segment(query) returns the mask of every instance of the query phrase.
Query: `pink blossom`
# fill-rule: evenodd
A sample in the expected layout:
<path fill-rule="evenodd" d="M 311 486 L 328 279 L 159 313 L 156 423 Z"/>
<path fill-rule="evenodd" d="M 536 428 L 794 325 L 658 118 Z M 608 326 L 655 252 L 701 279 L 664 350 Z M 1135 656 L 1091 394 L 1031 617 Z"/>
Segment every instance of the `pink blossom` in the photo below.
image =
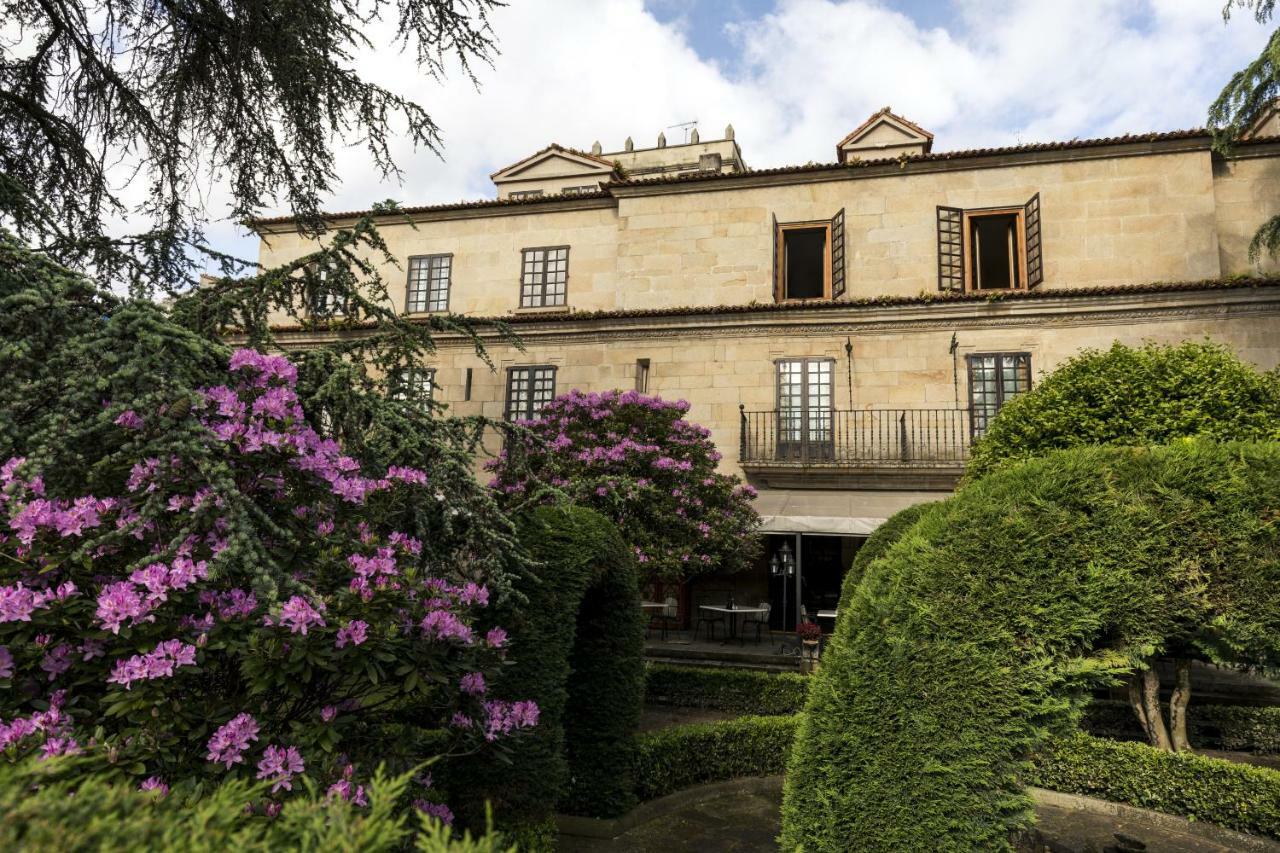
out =
<path fill-rule="evenodd" d="M 338 713 L 337 707 L 330 705 L 322 707 L 320 715 L 323 722 L 328 723 L 332 722 L 336 717 Z"/>
<path fill-rule="evenodd" d="M 141 429 L 144 425 L 143 419 L 132 409 L 128 409 L 123 412 L 115 419 L 114 423 L 126 429 L 135 430 Z"/>
<path fill-rule="evenodd" d="M 422 799 L 416 799 L 413 803 L 414 808 L 433 818 L 437 819 L 446 825 L 452 825 L 454 819 L 454 815 L 448 806 L 443 804 L 432 803 Z"/>
<path fill-rule="evenodd" d="M 145 792 L 155 792 L 158 799 L 162 799 L 169 794 L 170 788 L 160 777 L 152 776 L 142 782 L 139 787 L 139 790 Z"/>
<path fill-rule="evenodd" d="M 465 693 L 469 695 L 480 695 L 486 692 L 487 688 L 483 674 L 479 672 L 472 672 L 464 675 L 460 681 L 460 689 Z"/>
<path fill-rule="evenodd" d="M 489 630 L 486 634 L 486 642 L 488 646 L 495 649 L 499 649 L 504 647 L 508 638 L 507 632 L 502 627 L 496 627 Z"/>
<path fill-rule="evenodd" d="M 144 602 L 132 583 L 124 580 L 104 587 L 97 598 L 97 617 L 103 628 L 117 635 L 126 618 L 132 624 L 136 624 L 147 616 L 151 608 L 150 604 Z"/>
<path fill-rule="evenodd" d="M 437 639 L 457 639 L 467 643 L 471 642 L 473 635 L 471 628 L 464 623 L 452 612 L 445 610 L 432 610 L 422 620 L 421 627 L 424 633 L 429 637 Z"/>
<path fill-rule="evenodd" d="M 349 643 L 356 646 L 360 645 L 366 640 L 368 627 L 367 623 L 361 620 L 353 620 L 338 631 L 335 643 L 336 648 L 343 648 Z"/>
<path fill-rule="evenodd" d="M 35 594 L 20 582 L 15 585 L 0 587 L 0 623 L 16 621 L 29 622 L 32 614 L 36 608 Z"/>
<path fill-rule="evenodd" d="M 282 788 L 292 791 L 292 780 L 295 775 L 305 771 L 305 763 L 297 749 L 291 746 L 286 748 L 271 745 L 266 748 L 263 757 L 258 764 L 257 779 L 269 779 L 272 783 L 272 793 Z"/>
<path fill-rule="evenodd" d="M 52 681 L 71 667 L 74 647 L 67 643 L 60 643 L 52 650 L 45 654 L 40 665 L 41 669 L 48 673 L 48 680 Z"/>
<path fill-rule="evenodd" d="M 283 604 L 279 620 L 279 624 L 290 629 L 291 633 L 300 633 L 305 636 L 311 626 L 324 627 L 326 623 L 320 613 L 304 597 L 295 595 Z"/>
<path fill-rule="evenodd" d="M 7 646 L 0 646 L 0 678 L 10 678 L 14 673 L 14 660 Z"/>
<path fill-rule="evenodd" d="M 224 764 L 228 770 L 235 764 L 244 762 L 242 754 L 248 747 L 250 743 L 258 739 L 259 728 L 255 719 L 247 713 L 241 713 L 215 731 L 207 744 L 208 752 L 207 759 L 212 762 Z"/>
<path fill-rule="evenodd" d="M 117 661 L 111 675 L 107 678 L 108 683 L 122 684 L 128 691 L 134 681 L 171 677 L 176 667 L 196 665 L 196 646 L 173 639 L 159 643 L 156 648 L 144 655 L 135 655 L 127 659 Z"/>

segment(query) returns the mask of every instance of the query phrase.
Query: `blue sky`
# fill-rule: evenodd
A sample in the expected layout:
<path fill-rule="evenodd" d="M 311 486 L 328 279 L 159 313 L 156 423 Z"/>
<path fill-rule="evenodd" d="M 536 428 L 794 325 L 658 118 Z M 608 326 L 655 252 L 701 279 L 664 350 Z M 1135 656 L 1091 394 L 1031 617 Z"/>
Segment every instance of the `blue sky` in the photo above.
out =
<path fill-rule="evenodd" d="M 833 159 L 835 142 L 885 104 L 933 132 L 937 151 L 1201 126 L 1208 105 L 1230 76 L 1260 52 L 1270 31 L 1243 14 L 1224 25 L 1217 0 L 628 0 L 515 0 L 492 16 L 501 54 L 479 72 L 479 88 L 455 74 L 441 82 L 425 78 L 408 55 L 380 48 L 357 58 L 361 73 L 420 102 L 444 130 L 441 156 L 402 144 L 394 150 L 405 176 L 402 182 L 384 180 L 357 145 L 340 151 L 337 169 L 344 179 L 326 205 L 330 211 L 361 209 L 387 197 L 415 205 L 494 197 L 488 174 L 553 142 L 586 149 L 598 139 L 606 151 L 620 149 L 626 136 L 648 145 L 669 125 L 696 118 L 704 138 L 716 138 L 731 121 L 748 164 L 756 168 Z M 215 245 L 244 255 L 256 255 L 256 241 L 224 221 L 210 229 Z M 225 216 L 225 195 L 213 188 L 209 210 L 215 221 Z M 385 33 L 369 32 L 374 44 L 390 43 Z"/>

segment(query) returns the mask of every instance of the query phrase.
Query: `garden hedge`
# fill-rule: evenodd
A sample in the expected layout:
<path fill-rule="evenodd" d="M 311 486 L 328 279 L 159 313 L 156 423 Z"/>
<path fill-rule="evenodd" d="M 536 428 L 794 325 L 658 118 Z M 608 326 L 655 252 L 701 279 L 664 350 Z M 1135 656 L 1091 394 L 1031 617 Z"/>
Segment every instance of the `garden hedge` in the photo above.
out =
<path fill-rule="evenodd" d="M 637 791 L 641 800 L 651 800 L 692 786 L 735 778 L 772 776 L 783 772 L 797 724 L 797 716 L 746 716 L 718 722 L 689 724 L 643 733 L 637 737 Z"/>
<path fill-rule="evenodd" d="M 1280 660 L 1280 529 L 1273 516 L 1280 503 L 1280 445 L 1190 442 L 1150 449 L 1083 448 L 1060 452 L 985 476 L 929 509 L 880 557 L 851 592 L 813 684 L 786 773 L 782 836 L 784 849 L 946 850 L 1007 849 L 1011 831 L 1027 826 L 1032 814 L 1024 786 L 1030 757 L 1051 733 L 1072 730 L 1091 690 L 1114 683 L 1190 625 L 1208 629 L 1192 636 L 1197 653 L 1273 665 Z"/>
<path fill-rule="evenodd" d="M 934 503 L 930 502 L 913 505 L 896 513 L 875 529 L 858 550 L 842 584 L 842 592 L 851 592 L 864 575 L 869 564 L 879 557 L 909 529 Z"/>
<path fill-rule="evenodd" d="M 1249 752 L 1257 754 L 1272 754 L 1280 752 L 1280 707 L 1259 707 L 1192 703 L 1188 708 L 1188 728 L 1189 738 L 1194 748 L 1207 748 Z M 1081 721 L 1081 728 L 1094 735 L 1120 740 L 1141 740 L 1146 739 L 1131 707 L 1126 701 L 1096 700 L 1085 709 Z"/>
<path fill-rule="evenodd" d="M 803 708 L 809 687 L 809 677 L 795 673 L 772 673 L 742 669 L 689 667 L 651 663 L 647 668 L 646 703 L 710 709 L 758 715 L 794 714 Z"/>
<path fill-rule="evenodd" d="M 520 539 L 540 567 L 516 582 L 517 600 L 498 606 L 495 618 L 510 629 L 509 665 L 494 689 L 495 694 L 532 698 L 541 708 L 540 722 L 532 733 L 513 742 L 509 755 L 486 760 L 467 757 L 450 770 L 454 786 L 465 789 L 467 823 L 477 826 L 489 800 L 503 825 L 523 829 L 546 824 L 556 810 L 599 817 L 619 815 L 635 805 L 634 742 L 643 696 L 643 626 L 634 559 L 611 522 L 591 509 L 564 505 L 535 508 L 519 521 Z M 524 834 L 521 846 L 537 844 Z"/>
<path fill-rule="evenodd" d="M 1280 838 L 1280 772 L 1186 753 L 1167 753 L 1140 743 L 1114 741 L 1077 734 L 1053 740 L 1034 757 L 1029 783 L 1044 788 L 1119 802 L 1212 823 L 1250 833 Z"/>

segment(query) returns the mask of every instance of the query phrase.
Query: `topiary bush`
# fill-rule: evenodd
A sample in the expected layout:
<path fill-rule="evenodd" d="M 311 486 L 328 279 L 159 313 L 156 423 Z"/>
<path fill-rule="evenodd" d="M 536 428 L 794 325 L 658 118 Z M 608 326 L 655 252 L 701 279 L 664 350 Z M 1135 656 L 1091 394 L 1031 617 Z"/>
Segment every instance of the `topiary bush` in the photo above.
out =
<path fill-rule="evenodd" d="M 1109 350 L 1086 350 L 1060 365 L 1030 391 L 1008 400 L 975 445 L 966 469 L 966 479 L 976 479 L 998 468 L 1057 449 L 1089 445 L 1149 446 L 1166 444 L 1181 438 L 1199 436 L 1221 441 L 1280 440 L 1280 373 L 1260 373 L 1223 345 L 1207 342 L 1188 342 L 1176 345 L 1149 343 L 1133 348 L 1117 342 Z"/>
<path fill-rule="evenodd" d="M 512 753 L 479 763 L 468 758 L 453 771 L 467 794 L 467 817 L 474 823 L 483 817 L 486 800 L 492 803 L 504 824 L 527 832 L 550 819 L 556 810 L 591 816 L 613 816 L 627 811 L 635 802 L 633 734 L 638 725 L 643 695 L 643 624 L 634 559 L 612 522 L 591 509 L 566 505 L 534 508 L 520 520 L 520 536 L 538 566 L 516 584 L 517 596 L 498 609 L 498 618 L 510 628 L 510 650 L 516 662 L 504 672 L 499 694 L 533 698 L 542 710 L 538 730 L 512 744 Z"/>
<path fill-rule="evenodd" d="M 644 733 L 637 737 L 637 774 L 639 799 L 647 801 L 696 785 L 735 778 L 772 776 L 783 772 L 799 718 L 794 716 L 746 716 L 724 721 L 683 725 Z"/>
<path fill-rule="evenodd" d="M 1061 452 L 985 477 L 931 508 L 876 560 L 848 599 L 812 687 L 788 767 L 783 810 L 783 846 L 788 849 L 833 849 L 851 844 L 867 850 L 1006 849 L 1010 833 L 1030 821 L 1030 802 L 1023 789 L 1030 756 L 1050 732 L 1072 729 L 1091 689 L 1112 684 L 1174 635 L 1189 636 L 1204 656 L 1274 665 L 1280 658 L 1280 532 L 1274 517 L 1280 502 L 1280 445 L 1188 443 L 1147 450 L 1085 448 Z"/>
<path fill-rule="evenodd" d="M 413 848 L 424 853 L 515 853 L 497 834 L 454 837 L 441 821 L 422 813 L 410 814 L 406 807 L 413 772 L 390 778 L 379 768 L 365 786 L 365 805 L 359 806 L 341 797 L 323 796 L 311 784 L 273 816 L 245 816 L 244 804 L 267 795 L 268 784 L 232 779 L 197 797 L 157 790 L 141 790 L 93 773 L 91 767 L 65 758 L 47 762 L 0 763 L 0 810 L 6 817 L 0 824 L 0 850 L 93 851 L 142 850 L 175 853 L 214 851 L 342 850 L 375 853 Z"/>
<path fill-rule="evenodd" d="M 684 707 L 705 708 L 756 715 L 778 715 L 795 713 L 803 709 L 811 678 L 797 673 L 771 673 L 746 669 L 708 668 L 655 664 L 647 666 L 646 702 Z"/>
<path fill-rule="evenodd" d="M 913 505 L 896 513 L 873 531 L 857 551 L 850 568 L 842 582 L 842 600 L 855 589 L 872 561 L 878 558 L 908 530 L 934 503 L 930 502 Z"/>
<path fill-rule="evenodd" d="M 1039 787 L 1114 801 L 1225 826 L 1239 831 L 1280 838 L 1280 772 L 1186 753 L 1169 753 L 1138 743 L 1111 741 L 1078 733 L 1053 739 L 1035 754 L 1027 782 Z"/>
<path fill-rule="evenodd" d="M 719 455 L 705 428 L 684 420 L 690 404 L 683 400 L 671 402 L 633 392 L 584 393 L 574 390 L 547 403 L 536 420 L 521 422 L 524 431 L 508 440 L 505 450 L 488 466 L 496 473 L 492 485 L 510 498 L 536 497 L 546 487 L 561 491 L 577 503 L 595 509 L 618 525 L 647 577 L 676 581 L 713 571 L 730 572 L 751 566 L 758 549 L 754 533 L 760 521 L 750 503 L 756 492 L 737 477 L 716 472 Z"/>

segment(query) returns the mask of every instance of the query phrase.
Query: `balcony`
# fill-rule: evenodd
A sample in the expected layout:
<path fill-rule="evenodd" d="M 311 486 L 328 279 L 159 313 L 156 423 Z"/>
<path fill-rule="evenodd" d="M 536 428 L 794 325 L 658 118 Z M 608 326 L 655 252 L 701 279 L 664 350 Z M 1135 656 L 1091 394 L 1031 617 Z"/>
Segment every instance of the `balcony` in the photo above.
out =
<path fill-rule="evenodd" d="M 770 488 L 888 488 L 951 489 L 963 472 L 972 439 L 971 415 L 967 409 L 886 409 L 795 411 L 747 411 L 741 406 L 739 459 L 751 480 Z"/>

